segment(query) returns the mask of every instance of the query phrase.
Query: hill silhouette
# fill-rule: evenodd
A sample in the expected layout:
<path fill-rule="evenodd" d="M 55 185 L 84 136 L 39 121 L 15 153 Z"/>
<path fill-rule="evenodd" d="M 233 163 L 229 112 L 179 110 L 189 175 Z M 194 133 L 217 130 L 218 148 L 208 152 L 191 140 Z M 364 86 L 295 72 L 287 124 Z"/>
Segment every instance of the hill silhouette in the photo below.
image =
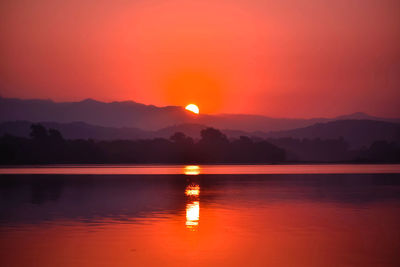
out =
<path fill-rule="evenodd" d="M 78 102 L 54 102 L 50 100 L 25 100 L 9 98 L 0 98 L 0 121 L 4 121 L 23 120 L 35 122 L 45 121 L 52 122 L 67 123 L 80 121 L 85 123 L 107 127 L 122 127 L 139 128 L 147 130 L 156 130 L 164 126 L 168 126 L 180 121 L 184 122 L 190 118 L 190 114 L 181 107 L 172 106 L 162 107 L 158 107 L 151 105 L 146 105 L 130 101 L 106 103 L 90 99 L 88 99 Z"/>
<path fill-rule="evenodd" d="M 47 128 L 52 128 L 60 131 L 66 139 L 93 139 L 98 140 L 135 139 L 140 139 L 151 138 L 155 136 L 152 131 L 147 131 L 136 128 L 123 127 L 119 128 L 115 127 L 106 127 L 88 124 L 83 122 L 62 123 L 52 122 L 39 122 Z M 7 134 L 20 137 L 29 137 L 31 129 L 32 122 L 26 121 L 10 121 L 6 122 L 0 123 L 0 136 Z"/>
<path fill-rule="evenodd" d="M 349 143 L 352 148 L 359 148 L 363 146 L 368 146 L 375 141 L 400 142 L 400 124 L 380 121 L 366 120 L 340 120 L 336 121 L 323 123 L 318 123 L 314 125 L 302 128 L 285 131 L 273 132 L 268 133 L 265 137 L 274 138 L 282 138 L 313 139 L 317 138 L 324 139 L 329 139 L 344 138 Z"/>
<path fill-rule="evenodd" d="M 196 139 L 200 138 L 200 131 L 208 127 L 207 125 L 186 123 L 184 124 L 175 125 L 154 131 L 148 131 L 136 128 L 124 127 L 106 127 L 94 125 L 82 122 L 63 123 L 51 122 L 38 122 L 48 128 L 56 129 L 63 133 L 63 136 L 67 139 L 85 139 L 106 140 L 127 139 L 125 140 L 145 139 L 159 137 L 168 138 L 176 132 L 181 132 L 188 136 Z M 29 137 L 30 131 L 30 127 L 33 122 L 25 121 L 8 121 L 0 123 L 0 136 L 7 134 L 20 137 Z M 240 137 L 241 135 L 256 136 L 245 131 L 231 130 L 223 130 L 221 131 L 230 138 L 235 137 Z"/>
<path fill-rule="evenodd" d="M 377 141 L 400 142 L 400 124 L 379 121 L 363 120 L 344 120 L 322 123 L 318 123 L 311 126 L 285 131 L 281 131 L 265 133 L 260 131 L 256 132 L 250 132 L 228 129 L 223 129 L 220 131 L 229 138 L 240 138 L 240 136 L 247 136 L 251 138 L 272 139 L 292 138 L 295 139 L 318 139 L 326 140 L 343 138 L 352 149 L 357 149 L 363 146 L 368 146 Z M 148 131 L 136 128 L 122 127 L 121 128 L 96 126 L 81 122 L 67 123 L 41 122 L 42 125 L 48 128 L 52 128 L 60 131 L 66 139 L 83 139 L 106 140 L 115 140 L 120 139 L 129 140 L 159 138 L 168 138 L 177 132 L 181 132 L 190 137 L 195 139 L 199 139 L 201 130 L 208 128 L 208 125 L 198 124 L 179 124 L 153 131 Z M 31 122 L 26 121 L 0 122 L 0 136 L 7 134 L 20 137 L 29 137 Z"/>
<path fill-rule="evenodd" d="M 396 123 L 400 121 L 399 119 L 376 118 L 363 113 L 357 113 L 334 118 L 293 119 L 291 118 L 273 118 L 265 116 L 240 114 L 221 114 L 211 115 L 205 114 L 195 115 L 187 111 L 182 107 L 175 106 L 159 107 L 137 103 L 132 101 L 114 102 L 107 103 L 89 99 L 77 102 L 54 102 L 50 100 L 25 100 L 13 98 L 0 98 L 0 122 L 13 121 L 49 122 L 68 123 L 80 121 L 89 124 L 106 127 L 129 128 L 136 128 L 148 131 L 154 131 L 175 125 L 184 124 L 199 124 L 222 129 L 231 129 L 248 132 L 254 132 L 258 131 L 265 132 L 286 130 L 305 127 L 318 123 L 346 119 L 369 119 Z"/>

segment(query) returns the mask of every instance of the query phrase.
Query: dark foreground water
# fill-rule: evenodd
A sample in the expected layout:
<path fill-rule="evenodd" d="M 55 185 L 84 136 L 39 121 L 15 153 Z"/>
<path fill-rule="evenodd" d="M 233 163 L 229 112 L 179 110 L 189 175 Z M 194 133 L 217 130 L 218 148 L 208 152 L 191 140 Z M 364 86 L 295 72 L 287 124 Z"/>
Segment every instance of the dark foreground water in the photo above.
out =
<path fill-rule="evenodd" d="M 57 174 L 15 175 L 0 175 L 0 266 L 336 266 L 400 266 L 400 174 L 247 174 L 201 174 L 194 166 L 181 174 L 157 175 L 61 175 Z"/>

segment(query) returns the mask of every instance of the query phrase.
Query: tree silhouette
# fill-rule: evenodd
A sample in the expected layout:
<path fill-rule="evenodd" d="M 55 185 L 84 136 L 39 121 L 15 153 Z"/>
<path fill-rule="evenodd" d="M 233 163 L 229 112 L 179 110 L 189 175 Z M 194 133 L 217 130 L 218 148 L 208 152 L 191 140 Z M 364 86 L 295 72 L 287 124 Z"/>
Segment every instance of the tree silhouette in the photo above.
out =
<path fill-rule="evenodd" d="M 64 139 L 62 135 L 58 130 L 50 128 L 48 131 L 49 139 L 54 142 L 60 142 L 64 141 Z"/>
<path fill-rule="evenodd" d="M 32 124 L 30 128 L 31 128 L 31 132 L 30 135 L 32 138 L 32 139 L 40 141 L 46 140 L 48 136 L 48 133 L 46 129 L 43 125 L 39 124 Z"/>
<path fill-rule="evenodd" d="M 181 145 L 192 145 L 194 142 L 192 138 L 185 135 L 184 133 L 180 132 L 175 132 L 170 138 L 170 140 L 174 143 Z"/>
<path fill-rule="evenodd" d="M 326 140 L 318 139 L 295 139 L 291 138 L 271 139 L 250 138 L 245 136 L 236 139 L 230 140 L 219 130 L 212 128 L 208 128 L 201 131 L 201 138 L 197 143 L 190 137 L 180 132 L 173 134 L 169 139 L 161 138 L 138 140 L 124 140 L 102 141 L 78 139 L 74 140 L 65 140 L 60 132 L 55 129 L 47 129 L 39 124 L 32 124 L 31 129 L 30 139 L 8 135 L 0 136 L 0 164 L 24 164 L 81 163 L 176 163 L 186 164 L 191 163 L 277 163 L 286 161 L 331 162 L 356 160 L 360 162 L 400 162 L 400 147 L 398 143 L 381 141 L 373 143 L 369 148 L 365 148 L 358 151 L 349 151 L 348 146 L 343 138 Z"/>
<path fill-rule="evenodd" d="M 216 145 L 227 144 L 228 142 L 228 140 L 225 134 L 218 130 L 213 128 L 207 128 L 202 130 L 201 129 L 200 135 L 201 133 L 201 138 L 200 143 L 205 144 L 212 145 Z"/>

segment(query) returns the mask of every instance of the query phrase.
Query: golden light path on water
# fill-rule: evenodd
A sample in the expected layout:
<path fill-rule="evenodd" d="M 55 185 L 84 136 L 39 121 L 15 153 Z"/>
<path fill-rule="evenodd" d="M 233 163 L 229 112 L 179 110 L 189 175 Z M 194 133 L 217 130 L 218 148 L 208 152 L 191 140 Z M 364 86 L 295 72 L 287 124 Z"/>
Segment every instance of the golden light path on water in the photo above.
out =
<path fill-rule="evenodd" d="M 190 230 L 197 231 L 199 225 L 200 215 L 200 203 L 199 199 L 200 193 L 200 185 L 191 183 L 193 184 L 186 185 L 185 194 L 187 198 L 186 211 L 186 227 Z M 200 167 L 196 165 L 184 166 L 184 175 L 200 175 Z"/>
<path fill-rule="evenodd" d="M 199 201 L 195 201 L 191 203 L 187 203 L 186 208 L 186 224 L 187 228 L 193 230 L 197 230 L 197 226 L 199 225 L 200 213 L 200 206 Z"/>
<path fill-rule="evenodd" d="M 200 192 L 200 186 L 198 185 L 188 185 L 185 191 L 185 195 L 188 196 L 199 196 Z"/>

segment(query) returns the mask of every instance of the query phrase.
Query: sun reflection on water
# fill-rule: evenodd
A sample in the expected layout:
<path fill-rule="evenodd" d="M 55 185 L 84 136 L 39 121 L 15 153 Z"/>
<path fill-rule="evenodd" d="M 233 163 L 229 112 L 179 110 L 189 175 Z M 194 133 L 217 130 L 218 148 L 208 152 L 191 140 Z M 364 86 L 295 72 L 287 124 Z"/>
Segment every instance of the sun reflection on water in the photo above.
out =
<path fill-rule="evenodd" d="M 187 228 L 194 230 L 196 230 L 197 227 L 199 223 L 199 218 L 200 208 L 199 201 L 195 201 L 192 203 L 188 203 L 186 206 L 186 224 Z"/>
<path fill-rule="evenodd" d="M 200 167 L 196 165 L 188 165 L 190 166 L 185 166 L 183 171 L 185 175 L 199 175 L 200 173 Z"/>
<path fill-rule="evenodd" d="M 187 196 L 199 196 L 200 192 L 200 186 L 198 185 L 189 185 L 186 187 L 185 194 Z"/>
<path fill-rule="evenodd" d="M 188 185 L 187 185 L 185 190 L 185 194 L 187 198 L 186 209 L 186 226 L 189 230 L 196 231 L 197 231 L 199 225 L 200 213 L 200 204 L 199 200 L 200 190 L 200 186 L 197 184 L 190 184 Z"/>

